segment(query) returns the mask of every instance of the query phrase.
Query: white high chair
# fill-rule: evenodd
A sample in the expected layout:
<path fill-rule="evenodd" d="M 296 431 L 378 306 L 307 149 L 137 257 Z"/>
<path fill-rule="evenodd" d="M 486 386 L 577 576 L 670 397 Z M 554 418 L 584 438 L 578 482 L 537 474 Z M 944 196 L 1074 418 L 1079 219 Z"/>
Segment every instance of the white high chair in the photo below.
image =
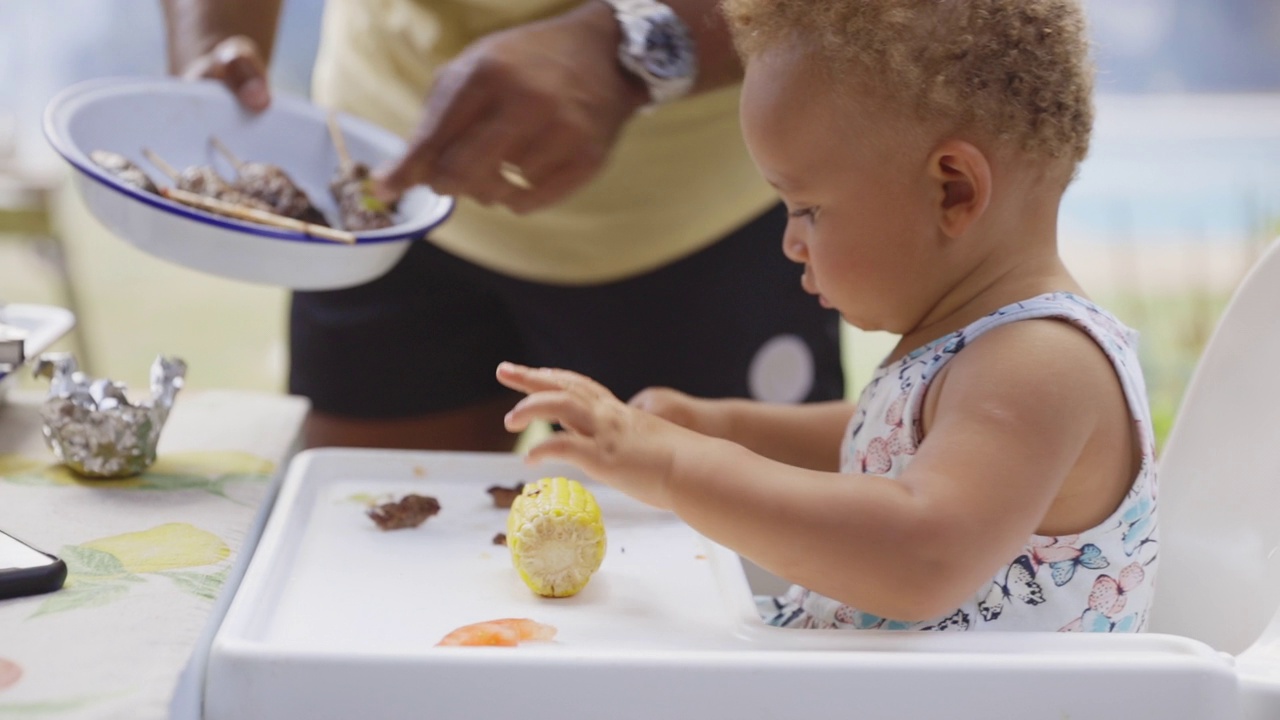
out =
<path fill-rule="evenodd" d="M 408 544 L 390 546 L 346 512 L 356 477 L 361 492 L 402 491 L 411 468 L 428 468 L 446 507 L 467 507 L 482 479 L 517 477 L 528 469 L 516 455 L 330 449 L 306 451 L 292 461 L 273 512 L 229 610 L 211 645 L 205 684 L 205 719 L 320 720 L 370 716 L 398 720 L 432 717 L 646 720 L 654 717 L 768 719 L 800 717 L 869 720 L 1280 720 L 1280 558 L 1280 384 L 1271 362 L 1280 355 L 1280 328 L 1271 328 L 1271 310 L 1280 306 L 1280 249 L 1277 242 L 1243 281 L 1203 354 L 1164 457 L 1160 482 L 1161 562 L 1150 633 L 947 633 L 843 632 L 769 627 L 762 623 L 751 595 L 781 591 L 786 584 L 671 518 L 599 485 L 595 494 L 610 521 L 610 541 L 637 549 L 610 557 L 590 596 L 534 605 L 508 571 L 477 570 L 474 529 L 460 530 L 471 521 L 442 518 L 425 555 Z M 556 643 L 457 654 L 423 645 L 449 617 L 522 617 L 526 611 L 561 628 Z M 567 688 L 571 704 L 532 701 L 549 688 Z M 494 678 L 502 678 L 502 693 L 475 691 Z M 547 474 L 573 474 L 573 467 L 543 467 Z M 471 592 L 439 592 L 466 585 Z"/>
<path fill-rule="evenodd" d="M 1274 241 L 1238 288 L 1205 349 L 1186 394 L 1162 458 L 1159 477 L 1160 563 L 1150 631 L 1191 637 L 1235 657 L 1241 695 L 1241 717 L 1249 720 L 1280 719 L 1280 372 L 1276 372 L 1280 346 L 1280 243 Z"/>

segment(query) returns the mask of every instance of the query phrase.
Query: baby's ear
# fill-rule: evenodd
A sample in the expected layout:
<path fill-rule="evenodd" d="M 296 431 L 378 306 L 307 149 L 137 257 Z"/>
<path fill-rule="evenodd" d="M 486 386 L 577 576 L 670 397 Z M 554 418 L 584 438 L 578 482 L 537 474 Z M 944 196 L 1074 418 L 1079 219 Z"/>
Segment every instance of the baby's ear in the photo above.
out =
<path fill-rule="evenodd" d="M 956 238 L 962 236 L 982 215 L 989 205 L 992 189 L 992 174 L 990 164 L 985 154 L 974 145 L 958 139 L 948 139 L 938 145 L 930 156 L 928 167 L 930 177 L 936 182 L 940 228 L 947 237 Z"/>

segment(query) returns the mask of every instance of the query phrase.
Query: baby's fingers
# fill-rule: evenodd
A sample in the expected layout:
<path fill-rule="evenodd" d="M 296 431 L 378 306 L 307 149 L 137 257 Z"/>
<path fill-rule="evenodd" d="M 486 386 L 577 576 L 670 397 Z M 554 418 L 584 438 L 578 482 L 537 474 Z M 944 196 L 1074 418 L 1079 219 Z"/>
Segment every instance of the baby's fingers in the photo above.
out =
<path fill-rule="evenodd" d="M 511 432 L 520 432 L 535 420 L 541 420 L 562 425 L 567 430 L 589 436 L 595 434 L 595 421 L 593 409 L 585 398 L 570 392 L 557 390 L 534 393 L 521 400 L 504 418 L 505 427 Z"/>
<path fill-rule="evenodd" d="M 496 377 L 499 382 L 509 388 L 528 394 L 541 391 L 559 389 L 548 382 L 545 377 L 538 377 L 532 368 L 509 362 L 502 362 L 497 366 Z"/>
<path fill-rule="evenodd" d="M 598 463 L 598 449 L 592 439 L 578 435 L 561 432 L 553 435 L 530 449 L 527 453 L 526 460 L 531 463 L 555 460 L 563 460 L 583 469 L 594 468 Z"/>
<path fill-rule="evenodd" d="M 578 373 L 566 370 L 549 368 L 532 368 L 508 362 L 499 363 L 496 375 L 499 382 L 512 389 L 529 394 L 553 390 L 576 390 L 593 397 L 608 393 L 604 388 L 594 381 Z"/>

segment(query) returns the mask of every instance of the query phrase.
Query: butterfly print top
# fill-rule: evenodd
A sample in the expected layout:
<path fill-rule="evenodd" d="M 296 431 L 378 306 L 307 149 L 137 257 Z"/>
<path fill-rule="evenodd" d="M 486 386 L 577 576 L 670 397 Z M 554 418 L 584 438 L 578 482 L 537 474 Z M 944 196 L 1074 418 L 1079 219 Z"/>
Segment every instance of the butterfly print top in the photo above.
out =
<path fill-rule="evenodd" d="M 1053 537 L 1035 535 L 968 602 L 953 611 L 928 621 L 902 622 L 866 613 L 795 585 L 782 598 L 760 598 L 760 608 L 770 624 L 788 627 L 911 630 L 1139 631 L 1144 628 L 1152 597 L 1158 547 L 1154 445 L 1148 402 L 1136 350 L 1137 334 L 1091 302 L 1072 294 L 1059 292 L 1043 295 L 1005 307 L 960 330 L 929 343 L 896 362 L 880 367 L 862 394 L 841 448 L 841 472 L 897 477 L 909 465 L 922 437 L 924 400 L 930 383 L 944 365 L 974 339 L 994 327 L 1025 319 L 1053 318 L 1065 320 L 1086 332 L 1107 353 L 1121 382 L 1141 449 L 1140 471 L 1118 508 L 1099 525 L 1076 535 Z"/>

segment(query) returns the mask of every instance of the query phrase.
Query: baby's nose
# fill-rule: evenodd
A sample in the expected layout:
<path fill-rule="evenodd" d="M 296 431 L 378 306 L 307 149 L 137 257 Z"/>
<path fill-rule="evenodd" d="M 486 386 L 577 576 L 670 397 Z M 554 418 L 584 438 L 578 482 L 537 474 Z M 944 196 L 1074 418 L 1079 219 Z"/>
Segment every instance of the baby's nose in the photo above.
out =
<path fill-rule="evenodd" d="M 785 256 L 793 262 L 802 263 L 806 262 L 808 258 L 807 253 L 807 246 L 803 240 L 791 232 L 786 232 L 783 238 L 783 251 Z"/>

